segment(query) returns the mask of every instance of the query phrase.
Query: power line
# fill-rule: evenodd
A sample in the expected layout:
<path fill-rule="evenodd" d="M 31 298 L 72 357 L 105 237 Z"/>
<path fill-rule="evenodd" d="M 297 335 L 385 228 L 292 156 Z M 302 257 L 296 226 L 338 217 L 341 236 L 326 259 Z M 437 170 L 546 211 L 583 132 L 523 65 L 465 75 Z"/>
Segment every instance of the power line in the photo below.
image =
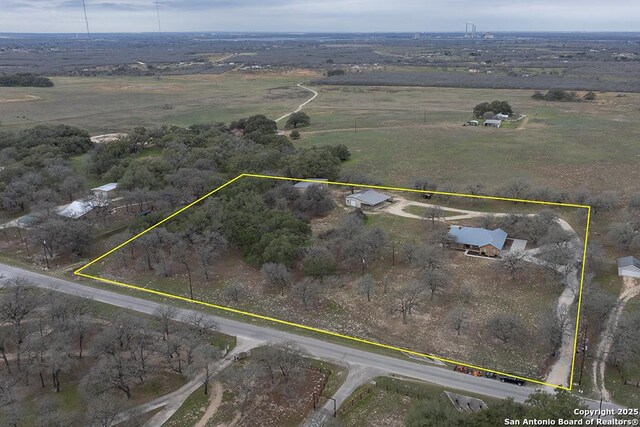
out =
<path fill-rule="evenodd" d="M 157 0 L 155 1 L 157 16 L 158 28 L 158 32 L 162 32 L 161 29 L 160 13 L 159 4 L 159 0 Z"/>
<path fill-rule="evenodd" d="M 87 34 L 89 35 L 90 33 L 88 20 L 86 7 L 85 0 L 82 0 L 85 21 Z"/>

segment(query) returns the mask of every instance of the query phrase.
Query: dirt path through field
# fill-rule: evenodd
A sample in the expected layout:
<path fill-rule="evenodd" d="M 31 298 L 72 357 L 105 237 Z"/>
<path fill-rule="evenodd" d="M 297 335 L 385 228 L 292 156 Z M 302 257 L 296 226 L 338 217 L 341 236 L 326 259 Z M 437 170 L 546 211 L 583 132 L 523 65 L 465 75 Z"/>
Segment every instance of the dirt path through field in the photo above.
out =
<path fill-rule="evenodd" d="M 198 422 L 194 427 L 205 427 L 208 421 L 217 411 L 222 401 L 223 388 L 219 382 L 217 382 L 212 385 L 210 392 L 212 396 L 209 404 L 202 418 Z"/>
<path fill-rule="evenodd" d="M 313 96 L 309 99 L 298 106 L 296 110 L 293 111 L 283 115 L 276 119 L 275 122 L 277 123 L 288 117 L 292 114 L 301 111 L 305 106 L 311 102 L 317 97 L 319 96 L 318 92 L 301 84 L 297 84 L 297 86 L 308 91 L 313 93 Z"/>
<path fill-rule="evenodd" d="M 604 378 L 605 376 L 606 363 L 611 346 L 613 343 L 613 338 L 625 305 L 632 298 L 640 294 L 640 279 L 636 279 L 629 277 L 623 277 L 623 288 L 621 293 L 617 300 L 613 310 L 610 315 L 605 328 L 601 335 L 601 340 L 598 345 L 592 371 L 595 389 L 600 392 L 602 399 L 607 401 L 611 401 L 611 397 L 606 387 Z"/>

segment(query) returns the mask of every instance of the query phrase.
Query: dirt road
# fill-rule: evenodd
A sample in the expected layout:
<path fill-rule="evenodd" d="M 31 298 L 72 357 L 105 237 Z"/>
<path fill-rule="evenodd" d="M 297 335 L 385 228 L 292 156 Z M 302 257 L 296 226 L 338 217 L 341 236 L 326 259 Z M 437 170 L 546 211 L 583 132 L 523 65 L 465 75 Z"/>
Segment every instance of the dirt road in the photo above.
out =
<path fill-rule="evenodd" d="M 298 106 L 296 110 L 293 111 L 283 115 L 276 119 L 275 120 L 276 124 L 277 123 L 283 120 L 288 117 L 292 114 L 300 111 L 308 104 L 314 100 L 320 94 L 314 90 L 302 85 L 303 84 L 297 84 L 297 86 L 308 91 L 313 93 L 313 96 L 309 99 Z"/>
<path fill-rule="evenodd" d="M 623 277 L 623 288 L 609 317 L 604 330 L 601 335 L 601 340 L 596 350 L 595 362 L 593 363 L 592 374 L 595 388 L 600 392 L 602 398 L 607 401 L 611 401 L 611 396 L 606 388 L 604 379 L 606 364 L 610 349 L 613 343 L 613 338 L 625 305 L 632 298 L 640 294 L 640 279 L 636 279 L 629 277 Z"/>

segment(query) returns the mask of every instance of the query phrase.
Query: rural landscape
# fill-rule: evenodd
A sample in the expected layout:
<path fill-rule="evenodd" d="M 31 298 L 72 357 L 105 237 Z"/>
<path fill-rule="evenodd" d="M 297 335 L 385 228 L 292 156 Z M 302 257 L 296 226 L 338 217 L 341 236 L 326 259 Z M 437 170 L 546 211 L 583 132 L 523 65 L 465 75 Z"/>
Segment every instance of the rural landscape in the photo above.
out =
<path fill-rule="evenodd" d="M 528 420 L 562 420 L 580 425 L 593 420 L 634 426 L 640 418 L 640 71 L 640 33 L 488 32 L 468 23 L 464 32 L 173 33 L 1 34 L 0 44 L 0 426 L 476 426 L 517 425 Z"/>

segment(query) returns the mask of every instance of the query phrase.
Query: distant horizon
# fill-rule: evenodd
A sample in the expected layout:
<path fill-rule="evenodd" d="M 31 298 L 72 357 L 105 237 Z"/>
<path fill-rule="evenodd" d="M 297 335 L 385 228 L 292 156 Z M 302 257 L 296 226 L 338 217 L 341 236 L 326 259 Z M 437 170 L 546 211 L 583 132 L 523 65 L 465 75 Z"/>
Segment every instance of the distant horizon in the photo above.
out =
<path fill-rule="evenodd" d="M 89 32 L 101 34 L 163 32 L 208 32 L 217 27 L 217 31 L 244 32 L 284 32 L 324 33 L 343 28 L 356 33 L 392 33 L 417 32 L 438 33 L 463 32 L 466 23 L 473 22 L 478 32 L 640 32 L 640 3 L 636 0 L 611 0 L 605 3 L 595 0 L 509 0 L 484 0 L 480 5 L 474 0 L 451 0 L 445 4 L 431 0 L 324 0 L 320 2 L 313 0 L 22 0 L 0 0 L 2 4 L 0 28 L 10 34 L 66 34 L 87 33 L 87 19 Z"/>
<path fill-rule="evenodd" d="M 232 35 L 236 34 L 240 35 L 261 34 L 284 35 L 296 35 L 339 34 L 353 35 L 364 34 L 395 34 L 400 35 L 405 34 L 409 35 L 416 34 L 465 34 L 465 31 L 421 31 L 417 30 L 391 31 L 309 31 L 305 32 L 297 31 L 289 31 L 283 30 L 279 31 L 263 30 L 200 30 L 178 31 L 151 31 L 122 31 L 92 32 L 88 33 L 80 31 L 58 32 L 45 31 L 41 32 L 34 31 L 14 32 L 0 32 L 0 35 L 90 35 L 136 34 L 155 35 L 188 34 L 201 34 L 205 33 L 213 35 L 218 34 Z M 640 30 L 633 31 L 629 30 L 622 31 L 618 30 L 596 30 L 592 31 L 578 30 L 487 30 L 476 32 L 480 35 L 487 33 L 490 34 L 636 34 L 640 35 Z"/>

